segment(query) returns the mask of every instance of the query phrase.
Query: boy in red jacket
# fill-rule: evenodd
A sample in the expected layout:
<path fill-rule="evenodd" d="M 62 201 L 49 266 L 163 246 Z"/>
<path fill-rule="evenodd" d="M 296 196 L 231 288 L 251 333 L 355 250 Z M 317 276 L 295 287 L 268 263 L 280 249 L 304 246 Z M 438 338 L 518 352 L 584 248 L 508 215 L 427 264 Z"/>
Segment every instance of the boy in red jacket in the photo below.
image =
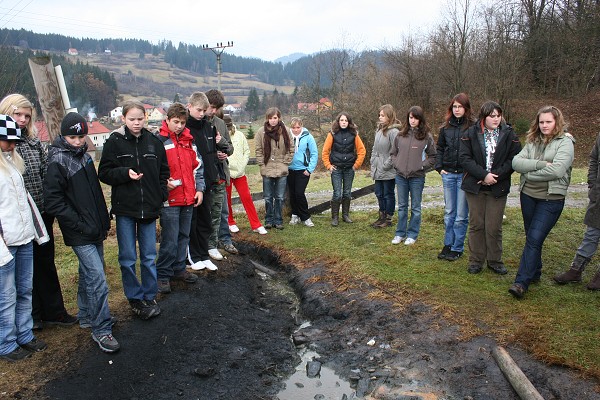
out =
<path fill-rule="evenodd" d="M 157 263 L 158 289 L 159 293 L 167 293 L 171 292 L 170 279 L 183 281 L 187 283 L 195 283 L 199 277 L 186 270 L 186 262 L 193 208 L 201 204 L 203 200 L 203 192 L 205 188 L 203 163 L 189 129 L 185 127 L 187 118 L 187 109 L 182 103 L 173 103 L 167 111 L 167 118 L 163 123 L 159 133 L 159 138 L 163 141 L 171 174 L 167 186 L 169 193 L 168 199 L 165 203 L 160 215 L 161 237 Z"/>

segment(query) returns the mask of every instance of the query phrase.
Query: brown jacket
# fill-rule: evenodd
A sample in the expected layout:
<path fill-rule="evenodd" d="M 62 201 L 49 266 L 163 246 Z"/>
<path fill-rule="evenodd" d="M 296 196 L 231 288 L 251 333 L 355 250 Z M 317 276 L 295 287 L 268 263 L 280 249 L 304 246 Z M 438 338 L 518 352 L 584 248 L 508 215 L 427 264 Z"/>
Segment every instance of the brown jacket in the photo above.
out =
<path fill-rule="evenodd" d="M 255 135 L 255 154 L 257 162 L 260 167 L 260 172 L 263 177 L 275 178 L 289 175 L 288 174 L 288 166 L 293 158 L 294 154 L 294 146 L 290 144 L 290 149 L 286 152 L 283 138 L 280 139 L 278 143 L 271 139 L 271 155 L 268 162 L 265 165 L 263 154 L 264 129 L 262 126 Z M 293 141 L 290 134 L 290 141 L 293 145 Z"/>
<path fill-rule="evenodd" d="M 436 160 L 436 148 L 434 140 L 430 133 L 427 134 L 426 138 L 418 141 L 410 130 L 406 136 L 399 134 L 395 138 L 393 147 L 391 151 L 392 162 L 397 174 L 405 178 L 424 177 L 426 173 L 432 170 Z"/>

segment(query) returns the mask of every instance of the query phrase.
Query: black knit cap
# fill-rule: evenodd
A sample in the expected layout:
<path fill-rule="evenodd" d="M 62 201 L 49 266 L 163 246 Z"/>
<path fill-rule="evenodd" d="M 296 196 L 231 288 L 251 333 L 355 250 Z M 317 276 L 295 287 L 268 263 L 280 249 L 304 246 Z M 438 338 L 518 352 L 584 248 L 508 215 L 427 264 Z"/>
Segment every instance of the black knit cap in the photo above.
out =
<path fill-rule="evenodd" d="M 73 112 L 69 112 L 63 119 L 61 125 L 61 136 L 73 136 L 88 135 L 88 127 L 87 123 L 83 117 L 77 113 Z"/>
<path fill-rule="evenodd" d="M 9 116 L 0 113 L 0 140 L 9 141 L 22 140 L 21 135 L 22 134 L 21 130 L 13 119 Z"/>

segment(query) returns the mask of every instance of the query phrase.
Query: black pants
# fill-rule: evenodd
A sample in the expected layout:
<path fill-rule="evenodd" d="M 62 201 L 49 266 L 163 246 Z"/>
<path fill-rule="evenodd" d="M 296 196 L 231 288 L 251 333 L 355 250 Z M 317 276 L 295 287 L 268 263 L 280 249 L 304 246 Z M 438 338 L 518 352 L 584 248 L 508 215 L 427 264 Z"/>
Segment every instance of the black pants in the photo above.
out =
<path fill-rule="evenodd" d="M 304 170 L 289 170 L 289 174 L 287 180 L 288 191 L 292 213 L 293 215 L 298 215 L 302 222 L 310 218 L 310 215 L 308 211 L 308 203 L 305 195 L 305 191 L 311 175 L 304 175 Z"/>
<path fill-rule="evenodd" d="M 189 246 L 189 257 L 193 263 L 209 259 L 208 250 L 209 238 L 212 232 L 211 207 L 210 190 L 205 190 L 202 203 L 198 206 L 193 208 Z"/>
<path fill-rule="evenodd" d="M 54 217 L 43 212 L 42 217 L 51 241 L 39 246 L 34 240 L 33 245 L 33 281 L 32 304 L 32 316 L 34 320 L 54 321 L 58 319 L 66 313 L 61 289 L 55 263 L 55 247 L 53 229 Z"/>

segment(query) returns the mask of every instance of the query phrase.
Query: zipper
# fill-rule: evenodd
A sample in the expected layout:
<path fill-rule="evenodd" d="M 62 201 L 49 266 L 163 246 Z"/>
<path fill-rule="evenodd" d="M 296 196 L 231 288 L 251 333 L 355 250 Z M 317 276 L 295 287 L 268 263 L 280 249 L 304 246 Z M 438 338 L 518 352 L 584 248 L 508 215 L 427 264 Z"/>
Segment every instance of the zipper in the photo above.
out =
<path fill-rule="evenodd" d="M 139 154 L 139 147 L 138 149 L 139 141 L 139 137 L 136 137 L 136 157 L 138 170 L 141 174 L 141 168 Z M 142 210 L 142 215 L 141 217 L 143 220 L 144 216 L 144 198 L 143 187 L 140 179 L 139 183 L 140 185 L 141 202 Z"/>

